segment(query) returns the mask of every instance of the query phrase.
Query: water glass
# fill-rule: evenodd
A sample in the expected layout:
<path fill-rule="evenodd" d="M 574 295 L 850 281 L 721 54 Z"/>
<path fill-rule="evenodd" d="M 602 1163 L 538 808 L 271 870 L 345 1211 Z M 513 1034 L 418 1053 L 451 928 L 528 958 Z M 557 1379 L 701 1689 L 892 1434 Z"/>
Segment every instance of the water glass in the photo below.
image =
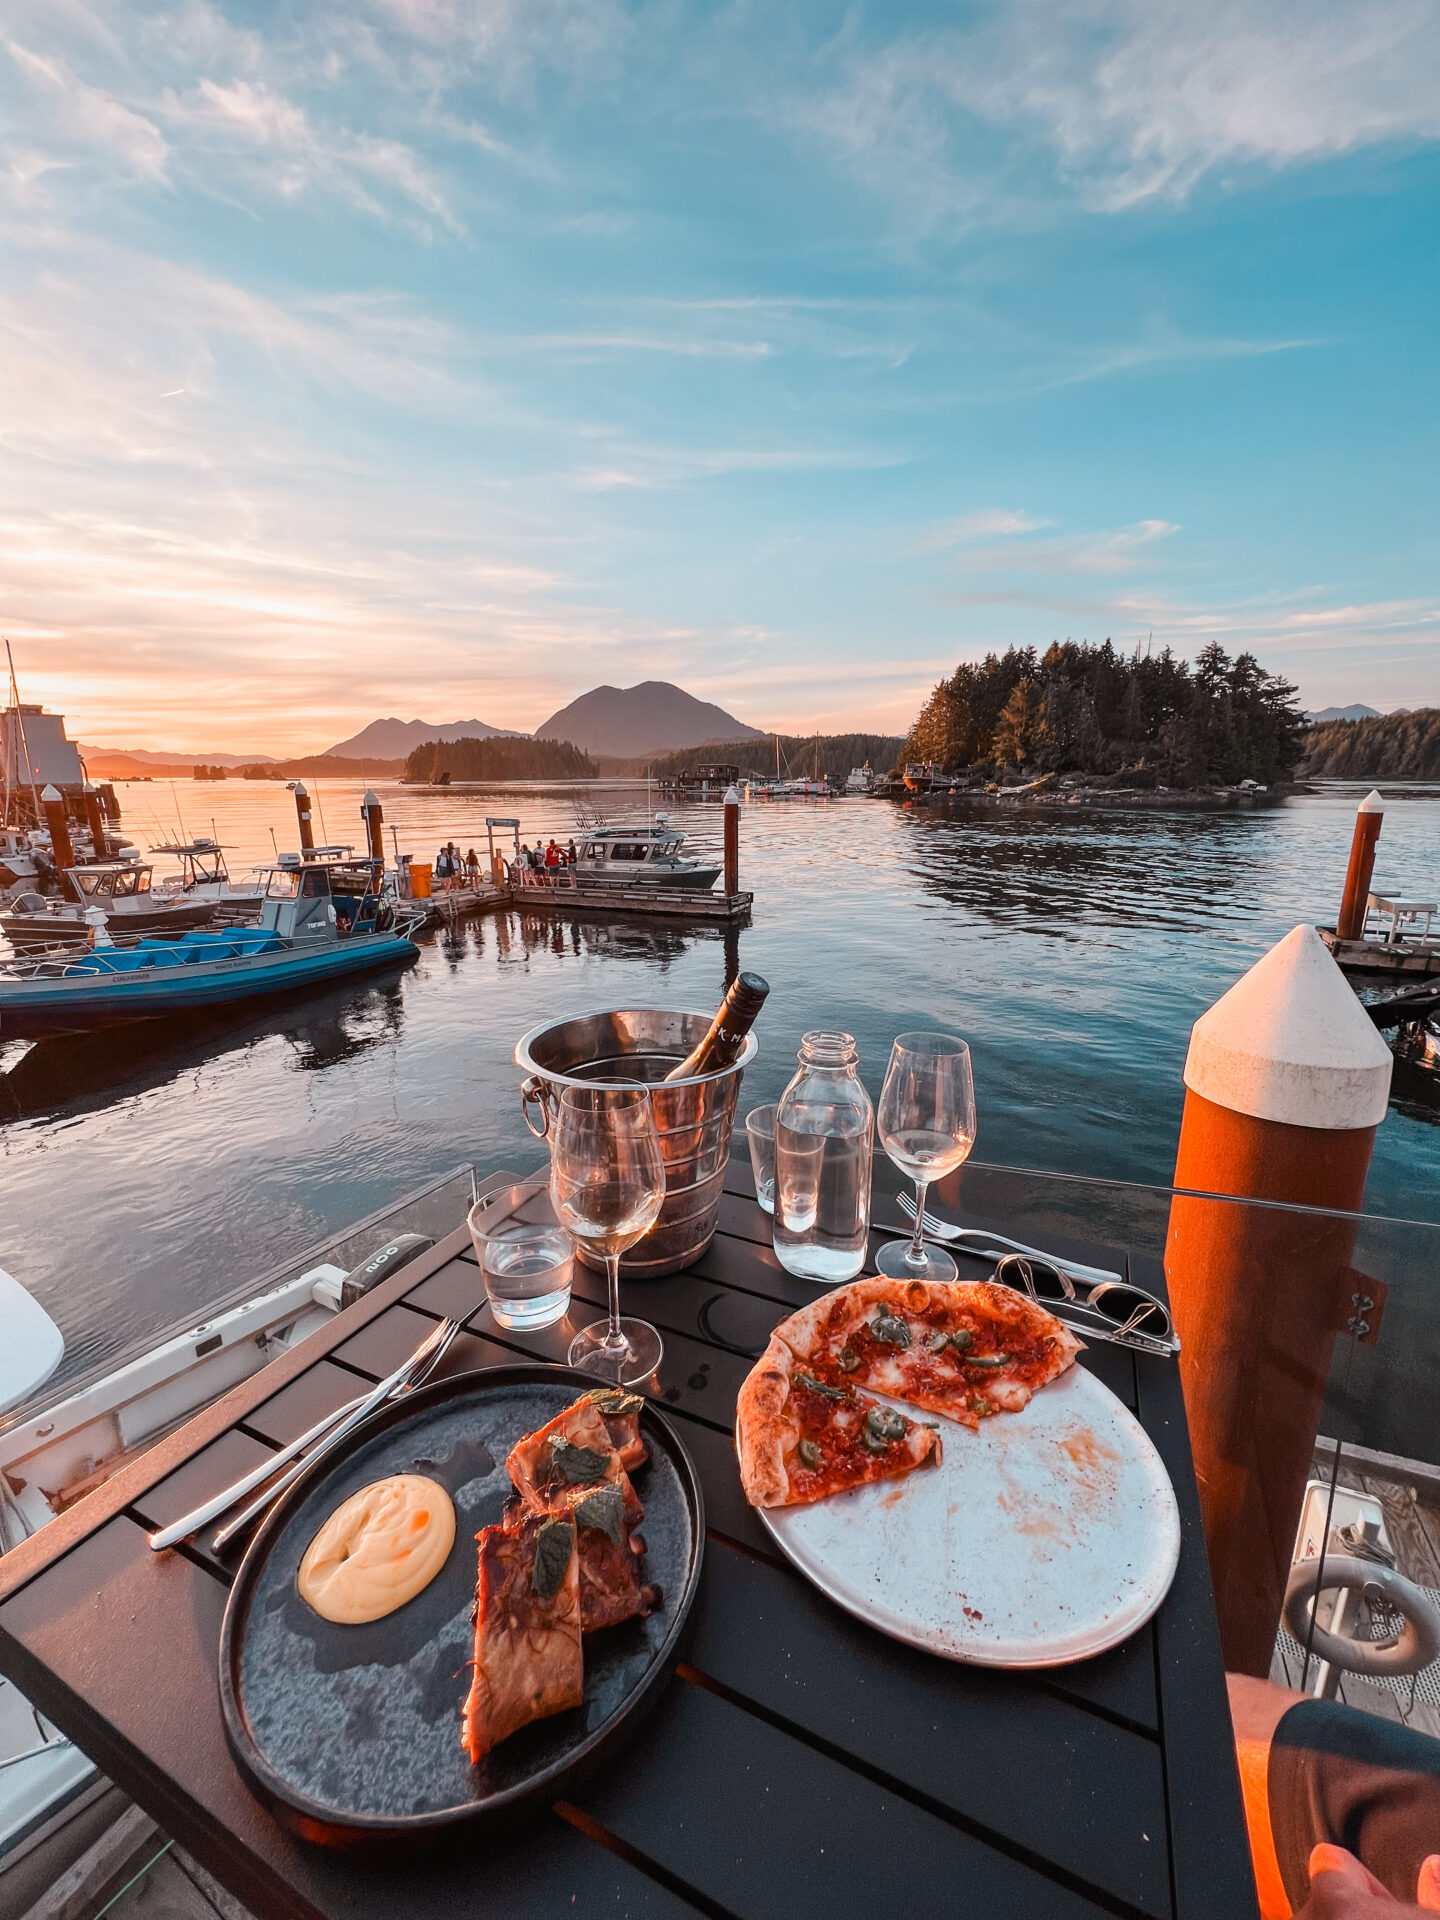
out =
<path fill-rule="evenodd" d="M 775 1201 L 775 1133 L 777 1105 L 772 1104 L 756 1108 L 746 1116 L 745 1125 L 758 1204 L 765 1213 L 773 1214 Z"/>
<path fill-rule="evenodd" d="M 532 1330 L 551 1325 L 566 1314 L 570 1302 L 574 1257 L 571 1240 L 557 1220 L 550 1200 L 548 1179 L 540 1178 L 516 1183 L 482 1196 L 469 1211 L 468 1225 L 493 1316 L 500 1328 Z"/>

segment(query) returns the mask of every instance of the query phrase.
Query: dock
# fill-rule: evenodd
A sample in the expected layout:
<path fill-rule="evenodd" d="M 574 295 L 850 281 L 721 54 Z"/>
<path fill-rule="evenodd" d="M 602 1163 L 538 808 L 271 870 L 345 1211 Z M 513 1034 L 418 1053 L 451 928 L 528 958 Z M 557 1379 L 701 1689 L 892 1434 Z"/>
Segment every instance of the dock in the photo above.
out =
<path fill-rule="evenodd" d="M 1341 939 L 1333 928 L 1321 926 L 1316 931 L 1346 976 L 1362 977 L 1371 983 L 1419 980 L 1440 976 L 1440 942 L 1373 938 Z"/>
<path fill-rule="evenodd" d="M 723 893 L 709 889 L 602 884 L 584 885 L 567 877 L 551 881 L 541 878 L 537 884 L 488 885 L 439 892 L 414 904 L 428 906 L 428 924 L 441 924 L 512 906 L 528 911 L 565 913 L 579 911 L 737 923 L 750 915 L 754 897 L 752 892 Z"/>

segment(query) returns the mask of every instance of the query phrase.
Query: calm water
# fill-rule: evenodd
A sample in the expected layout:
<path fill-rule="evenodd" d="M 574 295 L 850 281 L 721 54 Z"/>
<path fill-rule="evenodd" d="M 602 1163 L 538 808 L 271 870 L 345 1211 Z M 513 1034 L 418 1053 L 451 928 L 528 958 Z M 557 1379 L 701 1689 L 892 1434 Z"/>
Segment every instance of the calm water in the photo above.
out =
<path fill-rule="evenodd" d="M 0 1049 L 1 1261 L 41 1298 L 64 1328 L 74 1357 L 114 1352 L 461 1160 L 529 1168 L 539 1157 L 520 1117 L 513 1043 L 532 1024 L 598 1005 L 713 1006 L 723 987 L 726 935 L 650 922 L 509 914 L 429 936 L 410 970 L 258 1013 Z M 754 924 L 737 935 L 740 960 L 773 983 L 741 1108 L 779 1095 L 806 1028 L 843 1027 L 857 1034 L 865 1082 L 877 1094 L 892 1036 L 910 1025 L 945 1024 L 973 1043 L 981 1118 L 978 1159 L 1162 1184 L 1171 1173 L 1183 1096 L 1181 1074 L 1190 1024 L 1264 949 L 1298 922 L 1334 916 L 1360 787 L 1339 787 L 1274 809 L 1237 815 L 1079 813 L 998 817 L 989 809 L 910 809 L 864 801 L 747 808 L 742 825 L 742 884 L 756 892 Z M 143 845 L 177 825 L 206 832 L 212 816 L 235 871 L 296 841 L 291 798 L 282 786 L 236 782 L 122 785 L 126 829 Z M 429 860 L 446 837 L 483 853 L 485 813 L 520 814 L 526 838 L 574 831 L 569 790 L 519 787 L 462 795 L 383 789 L 401 847 Z M 1367 1201 L 1377 1213 L 1440 1218 L 1440 1101 L 1414 1069 L 1397 1075 L 1395 1099 L 1378 1141 Z M 1376 883 L 1420 892 L 1440 874 L 1440 789 L 1395 791 L 1386 816 Z M 327 837 L 359 839 L 359 784 L 333 782 L 317 794 Z M 697 848 L 719 851 L 718 807 L 671 807 Z M 644 814 L 644 795 L 628 788 L 603 798 L 612 820 Z"/>

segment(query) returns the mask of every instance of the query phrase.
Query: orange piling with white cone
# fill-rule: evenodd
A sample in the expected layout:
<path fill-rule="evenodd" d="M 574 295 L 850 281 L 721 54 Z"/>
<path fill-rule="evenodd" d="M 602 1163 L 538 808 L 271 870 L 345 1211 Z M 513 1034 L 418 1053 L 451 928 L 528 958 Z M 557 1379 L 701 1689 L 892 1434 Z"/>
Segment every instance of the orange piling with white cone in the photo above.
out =
<path fill-rule="evenodd" d="M 383 836 L 383 813 L 381 803 L 373 791 L 367 789 L 362 799 L 361 812 L 365 824 L 370 856 L 383 864 L 384 859 Z"/>
<path fill-rule="evenodd" d="M 49 833 L 52 859 L 63 891 L 70 893 L 74 891 L 72 882 L 65 878 L 65 870 L 76 865 L 63 795 L 53 784 L 47 784 L 40 797 L 45 823 Z"/>
<path fill-rule="evenodd" d="M 313 851 L 314 844 L 310 802 L 308 791 L 303 782 L 296 782 L 293 790 L 295 799 L 302 857 Z"/>
<path fill-rule="evenodd" d="M 1376 847 L 1383 822 L 1384 804 L 1378 790 L 1372 790 L 1361 802 L 1357 812 L 1341 907 L 1335 929 L 1337 939 L 1349 941 L 1363 939 Z"/>
<path fill-rule="evenodd" d="M 731 785 L 725 793 L 723 807 L 723 891 L 728 898 L 739 893 L 739 841 L 740 795 L 736 786 Z"/>
<path fill-rule="evenodd" d="M 1336 1336 L 1349 1315 L 1354 1227 L 1347 1221 L 1201 1197 L 1207 1193 L 1353 1212 L 1361 1206 L 1376 1127 L 1386 1114 L 1392 1055 L 1312 926 L 1299 926 L 1276 945 L 1194 1025 L 1184 1075 L 1187 1092 L 1173 1184 L 1197 1192 L 1172 1200 L 1165 1267 L 1181 1347 L 1180 1364 L 1227 1669 L 1267 1676 Z"/>

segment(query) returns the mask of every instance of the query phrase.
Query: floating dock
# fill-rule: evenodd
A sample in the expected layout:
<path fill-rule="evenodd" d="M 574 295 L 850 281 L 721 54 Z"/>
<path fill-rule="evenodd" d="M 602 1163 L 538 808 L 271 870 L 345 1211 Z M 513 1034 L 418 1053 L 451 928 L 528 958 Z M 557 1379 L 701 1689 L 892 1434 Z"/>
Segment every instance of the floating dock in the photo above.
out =
<path fill-rule="evenodd" d="M 555 884 L 484 886 L 477 889 L 464 888 L 436 893 L 427 902 L 430 923 L 444 923 L 512 905 L 526 911 L 565 913 L 580 911 L 731 922 L 748 917 L 755 898 L 751 892 L 722 893 L 718 891 L 655 886 L 587 885 L 565 881 Z"/>
<path fill-rule="evenodd" d="M 1363 976 L 1373 983 L 1380 981 L 1418 980 L 1440 976 L 1440 942 L 1408 942 L 1402 939 L 1393 942 L 1375 938 L 1342 939 L 1333 928 L 1319 926 L 1316 931 L 1346 976 Z"/>

